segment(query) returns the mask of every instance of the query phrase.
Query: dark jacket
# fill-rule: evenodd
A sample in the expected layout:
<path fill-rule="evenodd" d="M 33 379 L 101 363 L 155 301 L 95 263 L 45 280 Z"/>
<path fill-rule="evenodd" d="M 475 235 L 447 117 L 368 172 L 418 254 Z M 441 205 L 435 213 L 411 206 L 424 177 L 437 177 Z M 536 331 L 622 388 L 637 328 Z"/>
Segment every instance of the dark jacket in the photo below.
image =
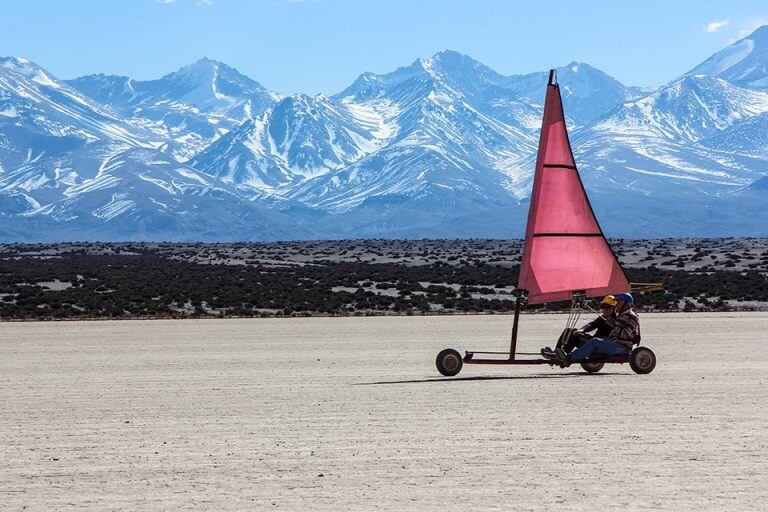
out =
<path fill-rule="evenodd" d="M 614 312 L 611 316 L 607 318 L 601 315 L 598 316 L 594 319 L 583 326 L 582 326 L 580 330 L 587 333 L 596 330 L 595 337 L 602 338 L 608 337 L 613 329 L 615 323 L 616 313 Z"/>

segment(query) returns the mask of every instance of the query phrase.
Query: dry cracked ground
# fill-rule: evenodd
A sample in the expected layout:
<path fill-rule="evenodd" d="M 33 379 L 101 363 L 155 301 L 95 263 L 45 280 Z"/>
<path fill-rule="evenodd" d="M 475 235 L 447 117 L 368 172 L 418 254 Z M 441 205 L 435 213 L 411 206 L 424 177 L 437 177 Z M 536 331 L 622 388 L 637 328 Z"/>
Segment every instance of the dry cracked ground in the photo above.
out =
<path fill-rule="evenodd" d="M 574 368 L 465 366 L 459 377 L 441 378 L 433 367 L 439 348 L 505 350 L 511 322 L 509 316 L 408 317 L 3 323 L 0 345 L 0 510 L 393 510 L 765 510 L 768 493 L 768 353 L 765 349 L 768 313 L 642 315 L 645 342 L 657 352 L 659 364 L 651 375 L 635 375 L 627 365 L 608 366 L 599 375 L 587 375 Z M 535 350 L 555 337 L 565 321 L 562 315 L 524 315 L 521 331 L 522 350 Z"/>

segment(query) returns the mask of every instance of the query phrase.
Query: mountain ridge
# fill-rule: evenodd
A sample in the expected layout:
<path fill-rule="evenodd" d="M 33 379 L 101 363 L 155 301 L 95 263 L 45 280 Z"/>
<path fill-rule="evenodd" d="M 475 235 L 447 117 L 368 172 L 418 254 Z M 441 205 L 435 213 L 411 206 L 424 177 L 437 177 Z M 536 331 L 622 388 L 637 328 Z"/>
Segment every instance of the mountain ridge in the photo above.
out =
<path fill-rule="evenodd" d="M 137 81 L 123 76 L 97 74 L 80 77 L 66 81 L 69 85 L 158 135 L 169 140 L 163 150 L 179 160 L 187 160 L 218 138 L 248 119 L 256 117 L 273 106 L 281 97 L 226 64 L 203 57 L 197 61 L 154 80 Z"/>
<path fill-rule="evenodd" d="M 749 35 L 735 42 L 726 48 L 716 53 L 692 69 L 687 74 L 702 74 L 722 78 L 738 86 L 760 90 L 768 90 L 768 24 L 758 28 Z"/>
<path fill-rule="evenodd" d="M 62 81 L 25 59 L 0 59 L 0 239 L 53 241 L 67 239 L 263 240 L 293 238 L 477 236 L 514 237 L 522 234 L 532 178 L 547 71 L 505 76 L 463 53 L 445 50 L 383 74 L 365 72 L 337 94 L 279 96 L 226 64 L 204 58 L 155 80 L 136 81 L 128 77 L 98 74 Z M 768 200 L 764 185 L 768 170 L 768 93 L 762 87 L 760 66 L 746 72 L 743 62 L 760 64 L 768 55 L 764 27 L 743 40 L 754 41 L 749 53 L 724 49 L 672 82 L 652 91 L 627 86 L 586 63 L 575 62 L 556 68 L 576 158 L 589 194 L 606 232 L 613 236 L 764 235 L 767 229 L 752 211 Z M 701 215 L 702 211 L 717 212 L 718 222 Z M 615 209 L 617 202 L 632 207 Z M 664 227 L 663 218 L 676 221 Z"/>

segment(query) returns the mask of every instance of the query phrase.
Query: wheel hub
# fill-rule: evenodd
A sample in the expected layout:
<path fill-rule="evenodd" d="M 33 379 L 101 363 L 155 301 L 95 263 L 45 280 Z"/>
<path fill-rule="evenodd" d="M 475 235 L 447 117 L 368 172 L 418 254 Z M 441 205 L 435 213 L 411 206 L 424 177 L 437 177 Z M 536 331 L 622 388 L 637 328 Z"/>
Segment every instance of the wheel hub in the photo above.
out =
<path fill-rule="evenodd" d="M 458 358 L 457 358 L 453 355 L 449 355 L 444 358 L 443 363 L 445 368 L 449 370 L 453 370 L 458 367 L 459 362 Z"/>

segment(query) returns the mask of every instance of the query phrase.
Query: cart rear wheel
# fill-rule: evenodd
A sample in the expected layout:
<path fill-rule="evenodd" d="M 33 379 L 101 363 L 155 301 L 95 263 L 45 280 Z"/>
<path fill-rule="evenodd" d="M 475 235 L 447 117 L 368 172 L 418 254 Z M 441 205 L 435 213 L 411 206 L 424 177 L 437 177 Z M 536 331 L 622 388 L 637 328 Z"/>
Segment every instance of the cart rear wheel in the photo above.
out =
<path fill-rule="evenodd" d="M 459 352 L 453 349 L 445 349 L 438 354 L 436 360 L 436 365 L 438 372 L 445 376 L 455 376 L 461 371 L 463 364 L 463 360 Z"/>
<path fill-rule="evenodd" d="M 656 365 L 656 357 L 654 352 L 650 348 L 643 346 L 638 346 L 630 353 L 630 365 L 633 371 L 638 374 L 647 374 L 652 372 Z"/>
<path fill-rule="evenodd" d="M 583 362 L 585 363 L 581 363 L 581 367 L 587 372 L 591 374 L 599 372 L 604 366 L 604 363 L 595 363 Z"/>

